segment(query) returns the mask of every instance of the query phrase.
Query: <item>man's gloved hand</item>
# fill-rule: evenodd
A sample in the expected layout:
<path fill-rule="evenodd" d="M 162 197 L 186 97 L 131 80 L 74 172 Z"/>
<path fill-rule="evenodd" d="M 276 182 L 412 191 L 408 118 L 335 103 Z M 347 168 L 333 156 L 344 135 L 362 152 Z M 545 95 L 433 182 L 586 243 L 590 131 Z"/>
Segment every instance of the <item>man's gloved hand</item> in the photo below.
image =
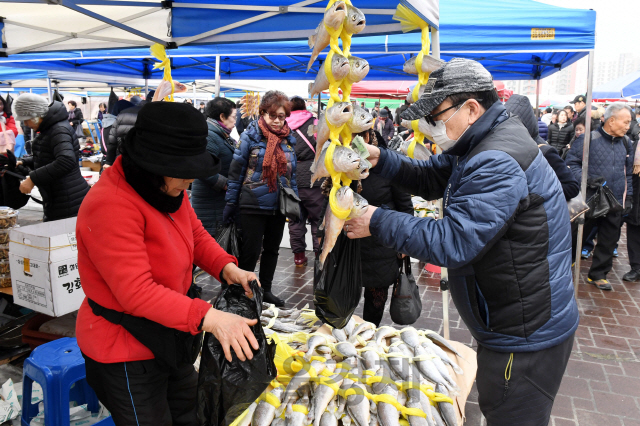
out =
<path fill-rule="evenodd" d="M 629 215 L 632 209 L 632 206 L 630 205 L 628 205 L 623 209 L 622 216 L 626 216 Z"/>
<path fill-rule="evenodd" d="M 237 205 L 235 204 L 228 204 L 224 207 L 223 214 L 223 221 L 226 225 L 230 224 L 234 221 L 237 214 Z"/>

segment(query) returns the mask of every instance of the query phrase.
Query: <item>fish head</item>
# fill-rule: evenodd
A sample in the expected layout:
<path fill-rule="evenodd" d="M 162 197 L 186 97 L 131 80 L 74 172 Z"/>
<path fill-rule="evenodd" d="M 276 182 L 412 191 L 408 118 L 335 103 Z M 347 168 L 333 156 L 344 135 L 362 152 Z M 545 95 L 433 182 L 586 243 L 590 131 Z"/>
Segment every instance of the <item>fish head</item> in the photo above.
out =
<path fill-rule="evenodd" d="M 324 24 L 331 28 L 338 29 L 341 24 L 343 23 L 347 13 L 347 7 L 344 1 L 336 1 L 329 9 L 325 11 L 324 16 Z"/>
<path fill-rule="evenodd" d="M 346 29 L 348 33 L 353 34 L 358 34 L 365 28 L 366 24 L 366 19 L 364 13 L 356 7 L 348 5 L 346 17 L 344 23 Z"/>
<path fill-rule="evenodd" d="M 422 63 L 422 71 L 430 73 L 435 71 L 445 65 L 445 61 L 440 60 L 433 57 L 429 55 L 424 55 Z"/>
<path fill-rule="evenodd" d="M 350 187 L 344 186 L 339 189 L 336 193 L 336 197 L 337 203 L 339 208 L 345 210 L 351 208 L 353 201 L 353 192 Z M 345 342 L 337 344 L 339 345 Z"/>
<path fill-rule="evenodd" d="M 406 99 L 407 103 L 412 104 L 414 102 L 413 99 L 413 94 L 410 90 L 406 97 Z"/>
<path fill-rule="evenodd" d="M 412 129 L 412 122 L 409 120 L 402 119 L 401 122 L 401 126 L 406 128 L 408 129 Z M 426 123 L 426 120 L 425 121 Z"/>
<path fill-rule="evenodd" d="M 426 135 L 430 135 L 431 133 L 431 127 L 427 122 L 425 118 L 420 118 L 418 121 L 418 130 L 422 133 Z"/>
<path fill-rule="evenodd" d="M 361 160 L 361 164 L 359 170 L 359 178 L 360 180 L 365 179 L 369 176 L 370 172 L 370 166 L 369 168 L 370 163 Z"/>
<path fill-rule="evenodd" d="M 349 60 L 345 56 L 338 54 L 334 54 L 332 60 L 332 71 L 333 77 L 337 80 L 341 80 L 349 74 L 351 70 Z"/>
<path fill-rule="evenodd" d="M 284 388 L 280 386 L 281 387 L 279 387 L 272 389 L 271 393 L 275 396 L 281 400 L 282 396 L 284 392 Z"/>
<path fill-rule="evenodd" d="M 350 56 L 349 59 L 350 65 L 349 80 L 353 82 L 358 82 L 364 79 L 368 73 L 370 68 L 368 62 L 364 59 L 352 56 Z"/>
<path fill-rule="evenodd" d="M 354 192 L 353 199 L 353 204 L 350 215 L 351 218 L 361 217 L 368 209 L 368 202 L 365 198 L 358 194 Z"/>
<path fill-rule="evenodd" d="M 349 102 L 340 102 L 335 104 L 327 110 L 326 117 L 327 121 L 334 126 L 339 127 L 343 125 L 348 122 L 351 118 L 353 114 L 353 105 Z"/>
<path fill-rule="evenodd" d="M 419 74 L 416 68 L 416 56 L 414 56 L 405 61 L 405 62 L 403 66 L 403 70 L 404 72 L 410 74 L 415 75 Z"/>
<path fill-rule="evenodd" d="M 372 114 L 368 112 L 364 109 L 358 106 L 355 107 L 352 117 L 349 122 L 349 127 L 352 133 L 360 133 L 373 127 L 374 121 Z"/>

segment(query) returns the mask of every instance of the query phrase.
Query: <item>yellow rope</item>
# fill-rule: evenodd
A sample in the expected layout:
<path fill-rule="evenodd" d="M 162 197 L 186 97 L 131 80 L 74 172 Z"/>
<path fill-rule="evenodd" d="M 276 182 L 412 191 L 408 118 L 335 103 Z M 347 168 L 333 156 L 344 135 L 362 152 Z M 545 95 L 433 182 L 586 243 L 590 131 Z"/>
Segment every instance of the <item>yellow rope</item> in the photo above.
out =
<path fill-rule="evenodd" d="M 161 62 L 154 64 L 154 69 L 163 69 L 163 80 L 169 81 L 171 85 L 171 91 L 170 95 L 164 98 L 167 101 L 174 101 L 173 94 L 175 90 L 175 85 L 172 78 L 171 73 L 171 65 L 164 46 L 157 43 L 152 45 L 150 49 L 152 56 Z"/>

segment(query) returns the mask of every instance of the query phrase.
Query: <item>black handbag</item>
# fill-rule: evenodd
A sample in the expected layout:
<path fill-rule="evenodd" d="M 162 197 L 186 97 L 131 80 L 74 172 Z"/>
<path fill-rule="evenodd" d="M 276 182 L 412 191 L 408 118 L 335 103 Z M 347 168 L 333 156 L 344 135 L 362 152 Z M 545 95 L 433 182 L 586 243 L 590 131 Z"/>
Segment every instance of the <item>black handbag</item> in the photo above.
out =
<path fill-rule="evenodd" d="M 623 210 L 622 205 L 617 200 L 608 186 L 606 186 L 606 182 L 600 183 L 603 180 L 600 178 L 588 186 L 592 187 L 596 187 L 596 192 L 586 201 L 589 208 L 586 214 L 586 219 L 594 219 L 605 216 L 610 213 L 618 212 Z"/>
<path fill-rule="evenodd" d="M 415 323 L 421 314 L 422 306 L 419 290 L 411 271 L 410 257 L 406 256 L 400 264 L 400 274 L 394 285 L 392 297 L 390 304 L 390 315 L 393 322 L 400 325 L 409 325 Z"/>
<path fill-rule="evenodd" d="M 279 192 L 279 209 L 280 213 L 290 220 L 295 221 L 300 219 L 300 199 L 293 189 L 284 186 L 281 180 L 279 175 L 277 178 L 280 191 Z"/>

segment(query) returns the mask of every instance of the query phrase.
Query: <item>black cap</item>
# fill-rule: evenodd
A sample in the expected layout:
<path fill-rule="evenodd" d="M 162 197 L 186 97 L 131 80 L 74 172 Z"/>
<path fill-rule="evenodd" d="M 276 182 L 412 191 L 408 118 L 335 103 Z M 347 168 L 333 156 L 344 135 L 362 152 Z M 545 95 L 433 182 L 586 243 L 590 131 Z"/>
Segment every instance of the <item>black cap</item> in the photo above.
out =
<path fill-rule="evenodd" d="M 389 116 L 389 114 L 387 110 L 383 108 L 383 109 L 380 110 L 380 117 L 384 118 L 388 118 Z"/>
<path fill-rule="evenodd" d="M 574 99 L 574 100 L 570 102 L 570 104 L 574 104 L 577 102 L 587 103 L 586 102 L 586 97 L 582 95 L 577 95 Z"/>
<path fill-rule="evenodd" d="M 136 122 L 127 138 L 125 145 L 126 151 L 137 164 L 146 171 L 163 176 L 185 179 L 205 178 L 217 174 L 220 169 L 220 159 L 206 151 L 208 131 L 208 127 L 204 116 L 197 110 L 188 104 L 171 102 L 150 102 L 143 106 L 138 113 Z"/>

